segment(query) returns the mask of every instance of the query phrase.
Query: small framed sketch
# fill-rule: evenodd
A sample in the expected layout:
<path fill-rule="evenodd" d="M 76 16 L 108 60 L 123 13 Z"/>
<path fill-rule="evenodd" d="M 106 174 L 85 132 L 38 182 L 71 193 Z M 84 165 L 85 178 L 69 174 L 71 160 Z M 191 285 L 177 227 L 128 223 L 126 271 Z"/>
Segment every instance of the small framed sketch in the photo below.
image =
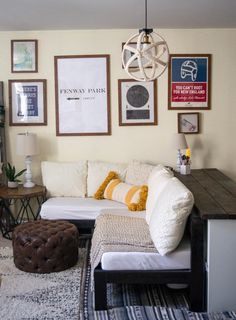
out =
<path fill-rule="evenodd" d="M 10 126 L 26 126 L 47 125 L 47 108 L 46 85 L 46 80 L 38 80 L 35 79 L 31 80 L 9 80 L 9 122 Z"/>
<path fill-rule="evenodd" d="M 38 72 L 38 41 L 36 40 L 11 40 L 11 72 L 14 73 L 31 73 Z"/>
<path fill-rule="evenodd" d="M 148 125 L 157 125 L 157 81 L 143 82 L 135 81 L 131 79 L 119 79 L 118 82 L 119 108 L 119 125 L 123 126 Z"/>
<path fill-rule="evenodd" d="M 198 112 L 196 113 L 178 113 L 178 133 L 190 134 L 194 134 L 199 133 L 199 114 Z"/>
<path fill-rule="evenodd" d="M 211 107 L 211 54 L 171 54 L 170 56 L 168 74 L 168 110 L 209 110 Z"/>

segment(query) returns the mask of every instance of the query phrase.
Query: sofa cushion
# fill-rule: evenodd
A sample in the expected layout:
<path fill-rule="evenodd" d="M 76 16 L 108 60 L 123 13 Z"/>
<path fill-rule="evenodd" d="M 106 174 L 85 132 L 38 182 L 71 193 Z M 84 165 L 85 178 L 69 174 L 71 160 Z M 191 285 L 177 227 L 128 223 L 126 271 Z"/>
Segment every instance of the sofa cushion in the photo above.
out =
<path fill-rule="evenodd" d="M 152 165 L 133 160 L 128 166 L 125 180 L 126 183 L 136 185 L 147 185 L 149 176 L 152 171 L 155 167 L 156 166 Z"/>
<path fill-rule="evenodd" d="M 106 188 L 104 192 L 104 198 L 121 202 L 127 205 L 129 210 L 134 211 L 140 211 L 145 210 L 147 195 L 147 186 L 137 186 L 129 184 L 123 182 L 119 179 L 113 179 L 108 183 Z"/>
<path fill-rule="evenodd" d="M 151 216 L 152 213 L 156 203 L 158 200 L 160 194 L 165 187 L 165 186 L 169 179 L 173 177 L 173 173 L 168 169 L 162 165 L 159 165 L 154 168 L 149 176 L 148 183 L 148 196 L 146 204 L 146 222 L 149 224 Z"/>
<path fill-rule="evenodd" d="M 98 200 L 91 198 L 65 197 L 56 197 L 54 198 L 50 198 L 45 202 L 43 204 L 41 208 L 40 215 L 43 219 L 49 219 L 82 220 L 95 220 L 97 216 L 103 212 L 112 213 L 120 215 L 134 215 L 128 211 L 127 206 L 121 203 L 110 200 Z M 135 214 L 135 216 L 139 215 L 144 218 L 146 213 L 141 212 Z"/>
<path fill-rule="evenodd" d="M 123 164 L 116 163 L 112 163 L 100 161 L 88 161 L 88 168 L 87 187 L 87 196 L 90 197 L 94 196 L 95 193 L 103 182 L 107 176 L 110 171 L 115 171 L 123 181 L 125 177 L 127 165 Z"/>
<path fill-rule="evenodd" d="M 92 198 L 75 198 L 59 197 L 57 198 L 50 198 L 42 205 L 40 214 L 42 218 L 47 219 L 61 219 L 76 220 L 83 219 L 87 220 L 94 219 L 100 214 L 103 209 L 126 209 L 126 205 L 112 201 L 107 200 L 103 200 L 99 201 Z"/>
<path fill-rule="evenodd" d="M 57 162 L 43 161 L 41 164 L 42 176 L 43 184 L 47 187 L 48 196 L 54 196 L 77 197 L 85 197 L 86 193 L 87 164 L 87 161 L 67 162 Z"/>
<path fill-rule="evenodd" d="M 157 249 L 161 255 L 165 255 L 172 251 L 177 247 L 183 236 L 186 223 L 189 214 L 190 214 L 194 201 L 192 193 L 176 178 L 174 177 L 167 181 L 165 187 L 160 194 L 157 201 L 154 209 L 152 213 L 150 221 L 149 226 L 151 237 Z"/>
<path fill-rule="evenodd" d="M 187 269 L 191 268 L 191 253 L 190 240 L 184 237 L 181 242 L 177 249 L 168 255 L 163 256 L 156 252 L 106 252 L 102 255 L 101 262 L 101 268 L 104 270 L 164 270 L 183 269 Z"/>

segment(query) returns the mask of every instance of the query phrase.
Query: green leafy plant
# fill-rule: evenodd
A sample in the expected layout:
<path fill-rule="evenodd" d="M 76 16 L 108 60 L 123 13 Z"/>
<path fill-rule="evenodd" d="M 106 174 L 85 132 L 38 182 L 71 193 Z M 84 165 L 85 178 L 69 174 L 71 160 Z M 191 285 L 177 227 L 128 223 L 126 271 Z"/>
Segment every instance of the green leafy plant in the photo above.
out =
<path fill-rule="evenodd" d="M 26 170 L 27 169 L 24 169 L 17 173 L 16 172 L 15 166 L 13 166 L 8 162 L 7 164 L 3 164 L 2 166 L 2 170 L 5 174 L 8 180 L 9 181 L 20 182 L 19 178 L 18 180 L 17 178 L 21 176 Z"/>

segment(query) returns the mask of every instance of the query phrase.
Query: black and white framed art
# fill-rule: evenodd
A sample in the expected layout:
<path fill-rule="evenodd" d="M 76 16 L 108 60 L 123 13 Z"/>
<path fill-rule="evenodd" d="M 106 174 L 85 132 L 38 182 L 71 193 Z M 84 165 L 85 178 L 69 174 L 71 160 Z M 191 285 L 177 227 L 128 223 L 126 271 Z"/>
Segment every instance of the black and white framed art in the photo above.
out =
<path fill-rule="evenodd" d="M 136 81 L 129 79 L 119 79 L 118 82 L 119 106 L 119 125 L 122 126 L 149 125 L 157 125 L 157 82 L 156 80 L 148 82 Z"/>

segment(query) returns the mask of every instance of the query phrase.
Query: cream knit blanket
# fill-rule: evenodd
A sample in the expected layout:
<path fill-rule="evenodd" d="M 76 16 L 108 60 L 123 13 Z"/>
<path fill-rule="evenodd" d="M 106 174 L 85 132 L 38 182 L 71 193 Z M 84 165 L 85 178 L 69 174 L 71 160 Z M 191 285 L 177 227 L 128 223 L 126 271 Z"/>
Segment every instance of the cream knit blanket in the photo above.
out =
<path fill-rule="evenodd" d="M 96 220 L 95 228 L 92 239 L 92 245 L 90 255 L 92 274 L 93 276 L 93 271 L 100 262 L 103 254 L 107 252 L 157 252 L 157 251 L 151 239 L 148 226 L 145 220 L 141 218 L 123 216 L 115 215 L 104 213 L 99 216 Z"/>

